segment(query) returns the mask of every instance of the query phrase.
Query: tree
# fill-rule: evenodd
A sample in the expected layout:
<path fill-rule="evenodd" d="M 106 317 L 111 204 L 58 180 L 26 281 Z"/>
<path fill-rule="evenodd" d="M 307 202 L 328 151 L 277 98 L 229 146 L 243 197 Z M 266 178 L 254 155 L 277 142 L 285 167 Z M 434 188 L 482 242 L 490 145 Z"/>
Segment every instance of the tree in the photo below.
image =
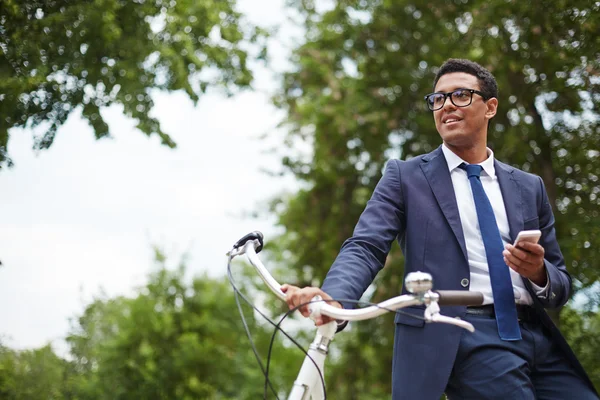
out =
<path fill-rule="evenodd" d="M 294 69 L 283 76 L 283 88 L 273 101 L 288 113 L 283 125 L 288 128 L 288 153 L 283 160 L 284 173 L 291 173 L 303 183 L 301 191 L 275 199 L 273 207 L 285 232 L 273 248 L 275 255 L 293 266 L 299 283 L 319 284 L 344 240 L 351 235 L 353 227 L 381 174 L 385 161 L 392 156 L 406 159 L 433 150 L 441 142 L 422 97 L 431 90 L 437 67 L 450 57 L 470 58 L 491 70 L 498 80 L 500 91 L 500 110 L 490 126 L 489 143 L 497 157 L 539 175 L 544 179 L 557 219 L 556 227 L 569 268 L 578 288 L 588 287 L 599 280 L 600 229 L 594 221 L 600 210 L 600 172 L 598 94 L 600 63 L 597 32 L 600 28 L 599 5 L 577 0 L 543 3 L 544 12 L 540 13 L 538 3 L 507 1 L 357 1 L 343 0 L 333 1 L 329 9 L 316 9 L 316 2 L 308 0 L 298 4 L 297 9 L 305 17 L 306 41 L 293 52 Z M 402 257 L 394 246 L 384 269 L 369 294 L 375 300 L 398 294 L 401 287 Z M 384 353 L 374 353 L 372 347 L 353 353 L 354 361 L 346 364 L 380 368 L 379 360 L 390 360 L 393 327 L 388 325 L 369 340 L 389 344 L 378 348 Z M 341 378 L 339 390 L 352 393 L 351 386 L 361 383 Z M 389 381 L 390 362 L 380 375 L 382 385 Z M 377 397 L 365 389 L 360 398 Z M 360 335 L 361 328 L 349 333 Z"/>
<path fill-rule="evenodd" d="M 566 307 L 561 314 L 561 324 L 566 338 L 579 358 L 580 362 L 586 367 L 586 371 L 590 377 L 596 388 L 600 388 L 600 363 L 598 363 L 597 356 L 600 352 L 600 318 L 598 312 L 597 305 L 590 308 L 586 307 L 578 310 L 572 307 Z"/>
<path fill-rule="evenodd" d="M 76 389 L 80 399 L 130 399 L 134 398 L 155 399 L 254 399 L 262 396 L 264 379 L 244 332 L 234 300 L 233 291 L 225 279 L 211 279 L 206 276 L 197 277 L 189 284 L 184 281 L 185 269 L 183 264 L 175 270 L 165 269 L 163 257 L 158 253 L 158 269 L 151 275 L 148 283 L 133 298 L 121 297 L 93 301 L 85 310 L 68 337 L 75 370 L 79 377 Z M 270 375 L 275 391 L 288 390 L 300 365 L 301 353 L 291 350 L 279 351 L 282 342 L 278 339 Z M 264 363 L 268 344 L 271 338 L 271 328 L 261 325 L 247 309 L 246 319 Z"/>
<path fill-rule="evenodd" d="M 33 350 L 15 351 L 0 345 L 0 398 L 8 400 L 50 399 L 55 400 L 67 399 L 70 391 L 70 382 L 68 376 L 68 362 L 57 356 L 49 345 Z"/>
<path fill-rule="evenodd" d="M 74 1 L 70 0 L 7 0 L 0 3 L 0 131 L 0 167 L 13 164 L 6 151 L 11 128 L 43 125 L 45 132 L 35 138 L 35 149 L 46 149 L 53 143 L 57 130 L 75 110 L 80 109 L 82 115 L 93 127 L 96 138 L 109 136 L 109 128 L 100 110 L 114 104 L 122 106 L 126 115 L 137 120 L 137 128 L 147 135 L 157 134 L 164 145 L 171 147 L 176 145 L 169 135 L 162 131 L 159 121 L 150 114 L 153 109 L 152 90 L 172 91 L 183 90 L 195 103 L 208 86 L 222 86 L 229 92 L 235 87 L 248 87 L 252 78 L 248 65 L 249 49 L 247 43 L 257 43 L 263 58 L 265 32 L 247 23 L 235 9 L 235 0 L 146 0 L 127 1 L 113 0 Z"/>

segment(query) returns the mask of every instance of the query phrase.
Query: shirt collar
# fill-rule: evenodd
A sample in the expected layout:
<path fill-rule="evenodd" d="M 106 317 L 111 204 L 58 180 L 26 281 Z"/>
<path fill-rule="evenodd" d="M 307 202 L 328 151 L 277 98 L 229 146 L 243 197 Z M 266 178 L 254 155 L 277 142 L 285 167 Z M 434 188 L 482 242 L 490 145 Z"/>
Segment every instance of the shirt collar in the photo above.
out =
<path fill-rule="evenodd" d="M 444 155 L 450 172 L 451 172 L 456 168 L 462 163 L 469 164 L 458 156 L 454 153 L 443 143 L 442 146 L 442 150 Z M 489 176 L 493 178 L 495 177 L 494 158 L 494 152 L 489 148 L 487 148 L 488 158 L 482 162 L 478 164 L 482 166 L 484 172 Z"/>

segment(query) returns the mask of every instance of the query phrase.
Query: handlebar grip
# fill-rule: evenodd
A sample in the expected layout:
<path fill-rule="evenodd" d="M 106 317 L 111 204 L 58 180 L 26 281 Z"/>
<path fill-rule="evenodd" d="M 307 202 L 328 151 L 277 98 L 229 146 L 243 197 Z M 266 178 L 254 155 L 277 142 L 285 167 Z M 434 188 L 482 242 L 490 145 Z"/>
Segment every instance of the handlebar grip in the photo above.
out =
<path fill-rule="evenodd" d="M 435 291 L 440 297 L 438 303 L 443 306 L 478 306 L 482 305 L 483 301 L 483 294 L 479 292 L 456 290 L 441 290 Z"/>
<path fill-rule="evenodd" d="M 259 244 L 256 248 L 254 252 L 258 253 L 262 250 L 263 246 L 263 239 L 264 237 L 262 233 L 258 231 L 253 231 L 240 239 L 234 244 L 233 248 L 236 249 L 244 246 L 248 241 L 253 240 L 258 240 Z"/>

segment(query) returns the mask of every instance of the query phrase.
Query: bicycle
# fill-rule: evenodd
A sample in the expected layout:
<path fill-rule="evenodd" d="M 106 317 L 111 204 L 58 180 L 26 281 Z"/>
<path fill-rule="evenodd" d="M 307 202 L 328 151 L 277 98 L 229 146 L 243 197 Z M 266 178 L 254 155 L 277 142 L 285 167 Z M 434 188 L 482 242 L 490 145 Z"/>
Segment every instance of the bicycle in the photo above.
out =
<path fill-rule="evenodd" d="M 441 315 L 439 305 L 448 305 L 477 306 L 483 304 L 483 296 L 480 292 L 443 290 L 432 291 L 433 284 L 431 275 L 423 272 L 413 272 L 406 275 L 404 284 L 409 294 L 402 295 L 359 309 L 342 309 L 329 305 L 318 296 L 312 299 L 309 305 L 310 316 L 313 320 L 321 314 L 326 315 L 338 321 L 356 321 L 374 318 L 388 312 L 396 312 L 405 307 L 420 305 L 426 305 L 423 318 L 428 323 L 436 322 L 450 324 L 474 332 L 474 326 L 466 321 Z M 305 358 L 287 400 L 323 400 L 327 398 L 324 381 L 324 366 L 330 343 L 341 326 L 335 321 L 317 327 L 317 334 L 305 354 Z M 264 242 L 262 233 L 255 231 L 246 235 L 236 242 L 228 254 L 228 275 L 236 295 L 242 296 L 244 300 L 251 304 L 236 288 L 231 273 L 231 262 L 234 257 L 245 254 L 264 282 L 276 296 L 285 302 L 286 296 L 280 289 L 281 285 L 277 282 L 260 260 L 257 254 L 262 250 Z M 254 346 L 249 331 L 246 330 L 256 357 L 265 377 L 265 399 L 267 394 L 268 374 L 268 362 L 265 370 Z M 275 324 L 253 306 L 256 310 L 279 330 L 281 322 Z M 243 314 L 238 301 L 238 307 L 245 325 Z M 282 333 L 297 344 L 288 334 Z M 281 320 L 294 311 L 290 310 Z M 335 299 L 334 301 L 349 301 L 344 299 Z M 276 396 L 276 391 L 271 387 Z"/>

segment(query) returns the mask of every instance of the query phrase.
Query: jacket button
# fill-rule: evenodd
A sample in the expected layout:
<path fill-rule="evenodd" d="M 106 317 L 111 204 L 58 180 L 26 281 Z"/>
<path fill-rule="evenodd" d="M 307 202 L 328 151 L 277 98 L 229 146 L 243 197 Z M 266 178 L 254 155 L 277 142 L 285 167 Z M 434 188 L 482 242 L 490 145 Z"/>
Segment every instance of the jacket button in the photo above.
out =
<path fill-rule="evenodd" d="M 462 288 L 463 287 L 468 287 L 469 283 L 469 280 L 467 278 L 463 278 L 460 283 L 461 283 Z"/>

